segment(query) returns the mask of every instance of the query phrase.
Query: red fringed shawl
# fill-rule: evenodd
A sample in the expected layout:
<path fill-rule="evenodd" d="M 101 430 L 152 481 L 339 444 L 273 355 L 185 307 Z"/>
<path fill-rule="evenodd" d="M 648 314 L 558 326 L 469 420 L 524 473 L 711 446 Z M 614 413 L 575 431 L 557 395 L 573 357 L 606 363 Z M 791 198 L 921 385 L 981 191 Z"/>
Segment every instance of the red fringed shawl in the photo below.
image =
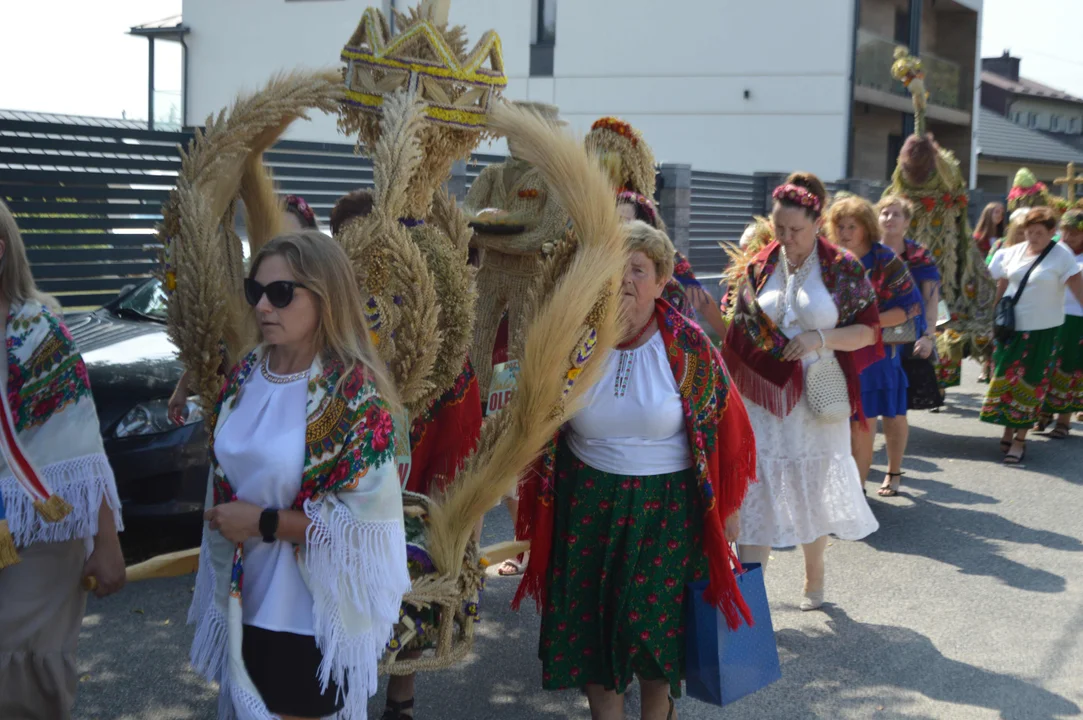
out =
<path fill-rule="evenodd" d="M 786 417 L 801 398 L 804 390 L 802 361 L 782 361 L 782 353 L 789 340 L 758 304 L 758 294 L 776 269 L 781 257 L 781 245 L 775 240 L 752 259 L 736 292 L 736 312 L 723 345 L 724 358 L 742 395 L 779 417 Z M 851 254 L 819 237 L 816 248 L 824 284 L 834 300 L 839 312 L 839 327 L 861 324 L 872 327 L 876 337 L 875 344 L 853 352 L 836 351 L 835 355 L 846 377 L 852 412 L 860 421 L 865 421 L 860 399 L 860 371 L 885 356 L 880 334 L 876 292 L 866 275 L 864 265 Z"/>
<path fill-rule="evenodd" d="M 755 441 L 745 408 L 739 395 L 730 389 L 730 379 L 720 355 L 700 328 L 683 316 L 662 299 L 656 304 L 656 318 L 682 399 L 686 426 L 704 512 L 704 548 L 709 564 L 709 583 L 704 598 L 723 612 L 730 627 L 737 628 L 742 617 L 750 625 L 752 617 L 734 578 L 731 562 L 736 566 L 736 560 L 724 536 L 724 520 L 740 508 L 748 485 L 756 476 Z M 539 461 L 521 482 L 517 537 L 531 541 L 531 560 L 512 604 L 516 609 L 527 595 L 535 599 L 540 610 L 545 607 L 554 522 L 555 458 L 558 442 L 556 438 L 546 449 Z"/>
<path fill-rule="evenodd" d="M 427 495 L 444 488 L 452 481 L 466 458 L 475 448 L 482 423 L 482 407 L 478 383 L 471 364 L 467 359 L 462 372 L 450 389 L 413 420 L 410 433 L 411 465 L 406 490 Z"/>

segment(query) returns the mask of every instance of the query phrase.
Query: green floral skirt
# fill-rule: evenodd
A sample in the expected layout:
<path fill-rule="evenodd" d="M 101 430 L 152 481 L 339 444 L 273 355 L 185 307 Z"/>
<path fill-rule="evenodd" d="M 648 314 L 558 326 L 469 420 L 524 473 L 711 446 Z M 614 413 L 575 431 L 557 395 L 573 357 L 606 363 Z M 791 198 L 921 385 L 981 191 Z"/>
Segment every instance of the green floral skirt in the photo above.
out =
<path fill-rule="evenodd" d="M 1083 411 L 1083 317 L 1069 315 L 1060 329 L 1059 338 L 1059 353 L 1057 363 L 1052 376 L 1050 389 L 1045 401 L 1043 412 L 1051 414 L 1069 413 Z"/>
<path fill-rule="evenodd" d="M 953 359 L 947 356 L 941 356 L 937 361 L 936 370 L 938 383 L 941 389 L 945 389 L 953 387 L 957 387 L 961 385 L 961 371 L 962 361 L 957 359 Z"/>
<path fill-rule="evenodd" d="M 982 421 L 1013 428 L 1029 428 L 1035 424 L 1049 389 L 1057 361 L 1060 327 L 1041 330 L 1017 332 L 1007 343 L 997 342 L 993 354 L 994 372 L 980 416 Z"/>
<path fill-rule="evenodd" d="M 702 548 L 702 512 L 693 470 L 663 475 L 636 477 L 605 473 L 586 466 L 562 443 L 557 455 L 554 541 L 549 569 L 547 605 L 543 613 L 539 653 L 543 666 L 543 688 L 556 690 L 593 684 L 623 693 L 636 676 L 651 680 L 668 680 L 673 696 L 679 696 L 684 670 L 684 623 L 682 604 L 687 583 L 707 576 L 707 561 Z"/>

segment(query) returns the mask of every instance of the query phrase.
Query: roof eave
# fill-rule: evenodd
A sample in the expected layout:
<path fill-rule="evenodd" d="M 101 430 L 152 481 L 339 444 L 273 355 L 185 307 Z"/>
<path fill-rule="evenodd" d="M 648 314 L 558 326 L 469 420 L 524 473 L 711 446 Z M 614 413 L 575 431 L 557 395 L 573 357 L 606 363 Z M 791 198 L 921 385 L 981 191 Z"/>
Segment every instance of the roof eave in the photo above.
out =
<path fill-rule="evenodd" d="M 137 26 L 130 29 L 128 34 L 141 37 L 152 37 L 158 39 L 171 40 L 175 40 L 179 41 L 182 37 L 190 33 L 190 28 L 182 23 L 175 26 L 160 28 L 150 28 Z"/>

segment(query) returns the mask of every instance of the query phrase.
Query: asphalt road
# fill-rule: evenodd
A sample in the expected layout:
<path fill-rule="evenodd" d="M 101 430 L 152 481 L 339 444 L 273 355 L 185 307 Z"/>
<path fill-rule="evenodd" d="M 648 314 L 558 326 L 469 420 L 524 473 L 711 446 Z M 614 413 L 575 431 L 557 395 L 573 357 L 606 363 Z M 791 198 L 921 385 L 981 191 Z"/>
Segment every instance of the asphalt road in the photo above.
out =
<path fill-rule="evenodd" d="M 903 496 L 870 500 L 882 529 L 862 543 L 833 542 L 828 550 L 827 604 L 822 612 L 800 613 L 801 553 L 776 550 L 766 579 L 784 677 L 778 683 L 723 710 L 686 699 L 677 702 L 681 719 L 730 718 L 883 718 L 1048 720 L 1083 716 L 1083 430 L 1062 443 L 1036 436 L 1023 466 L 1010 469 L 999 464 L 998 428 L 977 421 L 983 387 L 974 383 L 978 367 L 967 363 L 964 388 L 951 393 L 949 407 L 939 414 L 914 413 Z M 78 719 L 179 720 L 213 718 L 215 691 L 186 668 L 191 633 L 184 623 L 194 577 L 137 583 L 111 599 L 90 602 L 81 637 Z M 576 692 L 542 692 L 536 651 L 539 623 L 533 609 L 514 614 L 508 607 L 515 581 L 495 577 L 487 584 L 475 653 L 461 666 L 419 678 L 416 717 L 452 720 L 590 718 L 584 699 Z M 510 537 L 510 522 L 501 507 L 489 515 L 486 542 Z M 629 717 L 639 717 L 634 690 L 628 697 Z M 382 695 L 372 701 L 370 716 L 380 717 Z M 875 467 L 885 468 L 882 447 Z"/>

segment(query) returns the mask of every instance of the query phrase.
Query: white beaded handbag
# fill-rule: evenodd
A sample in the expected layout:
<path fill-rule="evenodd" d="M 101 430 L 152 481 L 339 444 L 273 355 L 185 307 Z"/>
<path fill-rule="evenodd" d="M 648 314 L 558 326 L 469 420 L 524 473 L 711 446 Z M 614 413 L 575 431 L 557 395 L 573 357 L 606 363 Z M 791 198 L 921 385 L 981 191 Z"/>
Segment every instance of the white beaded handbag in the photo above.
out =
<path fill-rule="evenodd" d="M 821 357 L 804 369 L 806 399 L 813 414 L 823 423 L 832 423 L 844 421 L 851 416 L 851 407 L 847 387 L 846 379 L 840 364 L 834 356 Z"/>

